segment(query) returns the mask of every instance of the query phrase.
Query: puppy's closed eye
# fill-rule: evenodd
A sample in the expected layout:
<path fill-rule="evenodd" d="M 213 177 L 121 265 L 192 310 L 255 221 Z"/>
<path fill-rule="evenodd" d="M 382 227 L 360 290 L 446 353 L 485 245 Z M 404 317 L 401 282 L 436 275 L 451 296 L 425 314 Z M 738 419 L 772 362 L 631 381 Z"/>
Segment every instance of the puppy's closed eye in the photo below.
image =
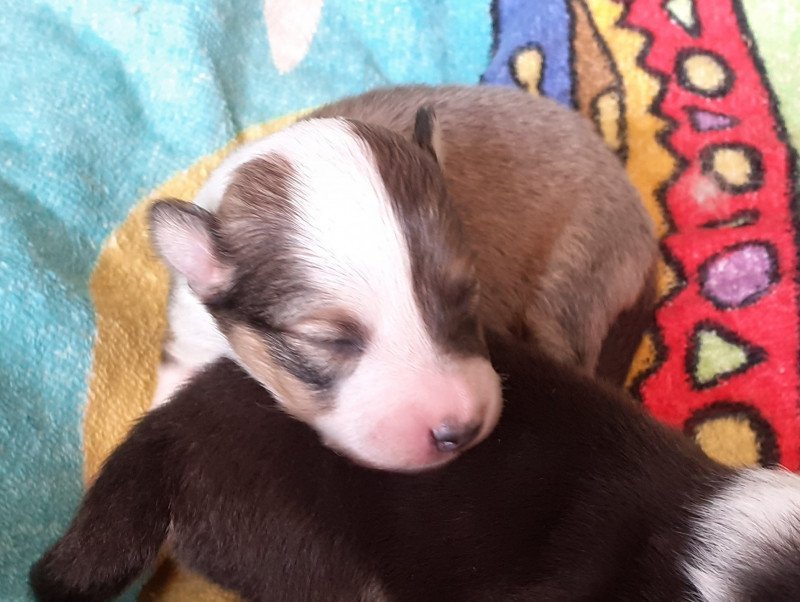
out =
<path fill-rule="evenodd" d="M 316 355 L 320 353 L 328 355 L 334 360 L 348 360 L 357 358 L 366 351 L 367 341 L 362 328 L 353 321 L 340 319 L 332 320 L 315 318 L 303 320 L 292 326 L 286 333 L 292 342 L 308 352 Z"/>
<path fill-rule="evenodd" d="M 342 336 L 303 337 L 302 342 L 336 356 L 340 356 L 348 358 L 353 358 L 359 356 L 364 352 L 365 346 L 364 341 L 357 337 L 344 335 Z"/>

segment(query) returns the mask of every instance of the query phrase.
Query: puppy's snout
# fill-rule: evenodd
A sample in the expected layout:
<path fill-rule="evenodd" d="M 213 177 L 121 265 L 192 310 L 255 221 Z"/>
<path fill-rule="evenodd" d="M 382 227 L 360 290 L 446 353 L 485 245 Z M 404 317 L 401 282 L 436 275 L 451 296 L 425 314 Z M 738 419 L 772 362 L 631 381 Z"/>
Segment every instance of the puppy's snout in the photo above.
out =
<path fill-rule="evenodd" d="M 460 424 L 451 422 L 445 422 L 432 430 L 431 433 L 434 445 L 439 452 L 446 453 L 450 453 L 458 451 L 466 447 L 476 439 L 481 429 L 481 424 L 475 423 Z"/>
<path fill-rule="evenodd" d="M 477 445 L 488 436 L 498 422 L 502 407 L 502 393 L 499 378 L 488 359 L 481 357 L 469 357 L 447 362 L 432 361 L 426 366 L 412 365 L 412 369 L 387 371 L 384 367 L 361 363 L 354 374 L 339 390 L 340 404 L 331 411 L 319 413 L 315 425 L 329 446 L 341 451 L 360 463 L 374 468 L 406 472 L 416 472 L 444 465 Z"/>

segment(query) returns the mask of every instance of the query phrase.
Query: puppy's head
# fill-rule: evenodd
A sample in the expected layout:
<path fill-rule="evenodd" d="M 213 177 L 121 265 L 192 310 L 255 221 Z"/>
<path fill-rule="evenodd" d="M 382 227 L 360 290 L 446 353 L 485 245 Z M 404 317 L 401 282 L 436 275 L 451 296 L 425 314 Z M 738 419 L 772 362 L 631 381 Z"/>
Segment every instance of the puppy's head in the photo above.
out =
<path fill-rule="evenodd" d="M 177 275 L 183 278 L 212 314 L 245 368 L 274 394 L 285 410 L 316 428 L 326 444 L 367 465 L 390 470 L 415 471 L 443 464 L 483 439 L 496 424 L 501 407 L 500 381 L 489 363 L 478 316 L 478 290 L 471 257 L 462 238 L 460 224 L 450 205 L 436 153 L 436 124 L 430 111 L 419 111 L 413 142 L 385 130 L 342 119 L 320 119 L 301 122 L 275 135 L 232 170 L 217 214 L 174 199 L 155 203 L 150 213 L 154 246 Z"/>

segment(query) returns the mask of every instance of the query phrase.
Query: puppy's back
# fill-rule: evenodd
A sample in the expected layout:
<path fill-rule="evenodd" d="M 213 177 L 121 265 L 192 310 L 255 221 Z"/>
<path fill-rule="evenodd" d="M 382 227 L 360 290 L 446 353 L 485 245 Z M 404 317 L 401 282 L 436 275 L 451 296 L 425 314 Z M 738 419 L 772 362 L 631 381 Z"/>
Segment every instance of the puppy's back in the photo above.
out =
<path fill-rule="evenodd" d="M 428 595 L 440 599 L 501 599 L 533 595 L 541 599 L 574 599 L 581 591 L 592 596 L 606 589 L 619 599 L 637 600 L 644 590 L 655 600 L 666 600 L 689 587 L 678 566 L 678 555 L 688 541 L 675 526 L 688 526 L 687 504 L 708 494 L 722 474 L 691 443 L 653 423 L 633 403 L 544 359 L 532 358 L 523 346 L 493 343 L 494 361 L 507 380 L 505 416 L 490 438 L 445 469 L 409 476 L 362 469 L 320 445 L 312 430 L 280 412 L 266 393 L 229 361 L 214 366 L 168 406 L 182 425 L 175 439 L 176 456 L 182 458 L 182 489 L 172 501 L 176 557 L 220 584 L 243 593 L 248 599 L 318 599 L 346 599 L 376 587 L 391 599 L 410 600 Z M 236 571 L 222 562 L 221 549 L 236 550 Z"/>
<path fill-rule="evenodd" d="M 797 558 L 798 477 L 766 471 L 742 474 L 716 465 L 686 438 L 655 423 L 632 400 L 541 357 L 532 356 L 523 345 L 490 341 L 494 364 L 507 377 L 505 414 L 491 437 L 443 469 L 412 476 L 362 469 L 323 446 L 311 429 L 280 412 L 268 393 L 227 359 L 212 366 L 165 406 L 147 415 L 106 464 L 66 535 L 37 563 L 31 579 L 41 600 L 107 600 L 151 564 L 168 535 L 178 560 L 250 600 L 458 599 L 463 600 L 537 599 L 682 600 L 715 578 L 730 592 L 796 592 L 800 581 L 791 569 Z M 753 503 L 768 494 L 781 501 L 774 506 Z"/>
<path fill-rule="evenodd" d="M 477 274 L 482 285 L 481 314 L 488 329 L 512 334 L 521 339 L 537 338 L 552 357 L 594 370 L 604 336 L 622 310 L 633 307 L 645 287 L 652 287 L 657 250 L 651 220 L 619 160 L 580 114 L 566 110 L 553 101 L 512 88 L 485 86 L 410 86 L 381 89 L 333 103 L 312 113 L 309 117 L 344 117 L 385 127 L 411 138 L 415 113 L 422 105 L 433 109 L 441 130 L 441 159 L 446 182 L 467 236 L 477 253 Z"/>

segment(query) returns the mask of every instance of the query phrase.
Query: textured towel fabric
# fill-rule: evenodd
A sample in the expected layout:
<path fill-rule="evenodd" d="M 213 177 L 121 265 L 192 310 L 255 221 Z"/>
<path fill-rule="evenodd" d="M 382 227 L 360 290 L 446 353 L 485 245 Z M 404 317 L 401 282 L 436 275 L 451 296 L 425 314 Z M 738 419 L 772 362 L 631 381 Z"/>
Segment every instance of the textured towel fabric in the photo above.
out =
<path fill-rule="evenodd" d="M 800 468 L 800 422 L 798 418 L 798 320 L 796 198 L 797 163 L 792 144 L 800 131 L 800 104 L 796 92 L 800 79 L 791 64 L 800 47 L 800 6 L 791 2 L 760 3 L 731 0 L 635 0 L 621 3 L 608 0 L 499 0 L 494 5 L 494 54 L 483 79 L 485 83 L 514 84 L 554 97 L 591 118 L 610 146 L 626 161 L 627 168 L 657 226 L 664 253 L 657 327 L 646 336 L 630 375 L 630 388 L 656 416 L 693 436 L 711 456 L 733 465 L 781 463 L 794 470 Z"/>
<path fill-rule="evenodd" d="M 791 146 L 800 134 L 800 77 L 793 64 L 800 47 L 800 8 L 794 0 L 633 0 L 409 0 L 405 2 L 340 0 L 197 1 L 145 3 L 116 0 L 17 2 L 0 0 L 0 471 L 0 600 L 27 600 L 26 568 L 65 527 L 84 485 L 149 402 L 164 324 L 166 275 L 150 254 L 142 222 L 147 203 L 161 194 L 189 199 L 208 173 L 237 142 L 281 128 L 304 109 L 381 84 L 411 82 L 456 82 L 522 86 L 535 94 L 547 94 L 587 115 L 624 161 L 663 239 L 662 300 L 655 329 L 644 340 L 631 374 L 631 387 L 655 415 L 695 437 L 709 454 L 732 464 L 780 462 L 800 469 L 800 425 L 798 421 L 798 348 L 797 233 L 793 219 L 797 167 Z M 147 585 L 148 600 L 217 599 L 228 596 L 188 574 L 161 573 Z"/>

